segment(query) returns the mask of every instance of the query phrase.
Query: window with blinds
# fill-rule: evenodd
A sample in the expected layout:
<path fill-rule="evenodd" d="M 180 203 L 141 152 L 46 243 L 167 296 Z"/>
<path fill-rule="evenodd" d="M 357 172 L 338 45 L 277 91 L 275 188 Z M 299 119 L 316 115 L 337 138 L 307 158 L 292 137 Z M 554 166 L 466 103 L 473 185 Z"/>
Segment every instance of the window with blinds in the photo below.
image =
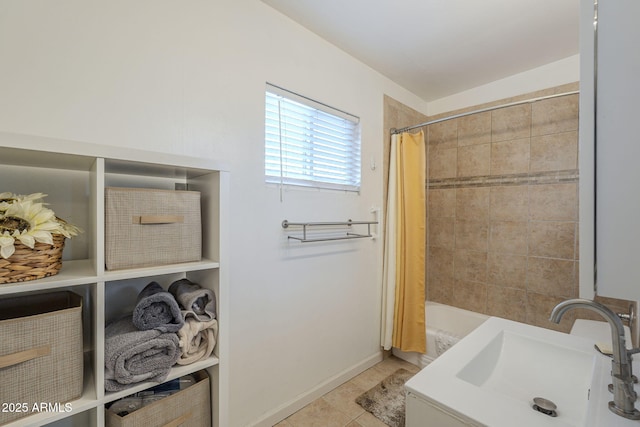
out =
<path fill-rule="evenodd" d="M 271 183 L 343 190 L 356 192 L 360 190 L 361 176 L 361 158 L 359 118 L 272 85 L 267 85 L 265 100 L 265 181 Z"/>

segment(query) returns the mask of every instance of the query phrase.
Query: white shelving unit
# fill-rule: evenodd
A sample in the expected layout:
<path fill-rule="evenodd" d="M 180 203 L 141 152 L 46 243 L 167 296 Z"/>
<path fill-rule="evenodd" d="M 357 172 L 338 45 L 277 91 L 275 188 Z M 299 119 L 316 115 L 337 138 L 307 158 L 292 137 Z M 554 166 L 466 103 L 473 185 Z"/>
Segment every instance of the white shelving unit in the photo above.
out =
<path fill-rule="evenodd" d="M 123 314 L 132 312 L 138 292 L 154 279 L 166 289 L 174 281 L 185 277 L 216 292 L 219 330 L 217 344 L 212 357 L 190 365 L 174 367 L 167 380 L 203 369 L 210 374 L 213 427 L 228 426 L 228 390 L 227 323 L 228 316 L 227 229 L 229 173 L 224 165 L 216 161 L 26 135 L 0 133 L 0 190 L 21 194 L 40 192 L 48 194 L 45 200 L 58 216 L 83 229 L 83 234 L 66 241 L 62 269 L 58 275 L 38 280 L 0 285 L 0 298 L 65 289 L 84 296 L 83 323 L 85 362 L 84 391 L 80 398 L 71 402 L 73 411 L 66 413 L 38 413 L 13 422 L 6 426 L 105 426 L 104 408 L 109 402 L 150 387 L 157 383 L 143 383 L 121 392 L 104 392 L 104 329 L 106 324 Z M 111 186 L 174 189 L 176 185 L 201 192 L 203 254 L 202 261 L 114 271 L 104 271 L 104 187 Z"/>

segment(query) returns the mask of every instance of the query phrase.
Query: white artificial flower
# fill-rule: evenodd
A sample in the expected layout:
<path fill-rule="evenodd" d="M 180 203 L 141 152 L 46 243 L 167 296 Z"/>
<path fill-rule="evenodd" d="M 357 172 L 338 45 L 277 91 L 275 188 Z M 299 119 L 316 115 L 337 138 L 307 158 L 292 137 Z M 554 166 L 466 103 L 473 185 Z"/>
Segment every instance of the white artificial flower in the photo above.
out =
<path fill-rule="evenodd" d="M 14 238 L 18 239 L 21 243 L 30 248 L 33 249 L 35 245 L 35 241 L 36 241 L 34 236 L 30 234 L 29 235 L 25 229 L 22 233 L 17 232 L 19 231 L 14 232 Z"/>
<path fill-rule="evenodd" d="M 16 240 L 33 250 L 36 242 L 53 245 L 53 234 L 59 234 L 69 238 L 78 234 L 82 230 L 56 217 L 53 211 L 45 207 L 41 200 L 46 195 L 42 193 L 36 193 L 25 196 L 18 196 L 8 192 L 0 193 L 0 234 L 0 257 L 7 259 L 16 251 L 14 245 Z"/>
<path fill-rule="evenodd" d="M 14 243 L 14 239 L 9 233 L 5 231 L 0 237 L 0 256 L 5 259 L 9 258 L 15 251 Z"/>

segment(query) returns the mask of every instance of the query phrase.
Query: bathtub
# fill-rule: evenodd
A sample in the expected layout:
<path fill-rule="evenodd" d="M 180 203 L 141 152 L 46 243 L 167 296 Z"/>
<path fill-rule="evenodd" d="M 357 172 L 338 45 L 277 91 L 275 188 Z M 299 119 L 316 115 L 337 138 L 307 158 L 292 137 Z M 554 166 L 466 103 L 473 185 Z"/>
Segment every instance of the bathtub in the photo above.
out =
<path fill-rule="evenodd" d="M 427 354 L 423 354 L 415 352 L 404 352 L 394 347 L 391 352 L 396 356 L 417 366 L 424 367 L 466 335 L 483 323 L 488 317 L 486 315 L 438 303 L 427 301 L 425 302 Z"/>

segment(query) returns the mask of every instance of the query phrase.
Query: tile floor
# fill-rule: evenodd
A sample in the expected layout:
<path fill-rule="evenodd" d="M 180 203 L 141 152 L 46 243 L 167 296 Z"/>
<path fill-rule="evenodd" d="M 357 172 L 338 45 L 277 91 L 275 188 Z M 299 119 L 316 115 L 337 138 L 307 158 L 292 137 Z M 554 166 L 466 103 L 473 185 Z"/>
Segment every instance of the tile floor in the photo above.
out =
<path fill-rule="evenodd" d="M 279 423 L 275 427 L 385 427 L 387 426 L 361 407 L 354 401 L 358 396 L 376 385 L 382 380 L 400 368 L 404 368 L 415 373 L 419 371 L 418 367 L 393 356 L 390 356 L 357 376 L 321 397 Z"/>

